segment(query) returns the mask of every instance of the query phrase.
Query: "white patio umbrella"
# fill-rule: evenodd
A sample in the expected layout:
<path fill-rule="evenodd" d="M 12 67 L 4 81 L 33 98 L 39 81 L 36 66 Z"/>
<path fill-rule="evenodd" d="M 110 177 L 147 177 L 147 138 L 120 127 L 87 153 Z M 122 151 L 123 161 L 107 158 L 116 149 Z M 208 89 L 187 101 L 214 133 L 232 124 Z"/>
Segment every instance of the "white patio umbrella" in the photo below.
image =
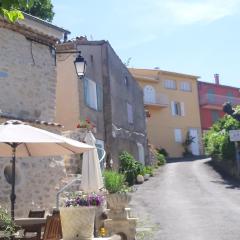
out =
<path fill-rule="evenodd" d="M 88 132 L 84 140 L 86 143 L 95 147 L 93 150 L 86 152 L 83 155 L 82 170 L 82 176 L 81 189 L 85 192 L 98 192 L 102 187 L 103 189 L 103 182 L 99 159 L 97 150 L 95 146 L 96 140 L 92 133 Z"/>
<path fill-rule="evenodd" d="M 11 179 L 12 189 L 10 198 L 11 200 L 11 216 L 14 220 L 14 207 L 16 198 L 15 191 L 15 167 L 16 157 L 26 157 L 49 156 L 58 156 L 70 154 L 82 153 L 89 150 L 93 149 L 93 147 L 89 145 L 55 134 L 35 127 L 30 126 L 23 122 L 15 120 L 10 120 L 0 125 L 0 157 L 12 157 L 12 181 Z"/>

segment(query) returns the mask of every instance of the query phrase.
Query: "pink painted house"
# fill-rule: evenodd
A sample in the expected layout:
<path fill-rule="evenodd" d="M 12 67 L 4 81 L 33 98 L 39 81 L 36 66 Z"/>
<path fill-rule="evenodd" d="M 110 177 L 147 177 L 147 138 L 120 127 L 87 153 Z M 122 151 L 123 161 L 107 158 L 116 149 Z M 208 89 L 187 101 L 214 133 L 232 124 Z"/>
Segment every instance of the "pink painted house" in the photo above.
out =
<path fill-rule="evenodd" d="M 240 90 L 239 88 L 223 85 L 221 85 L 219 79 L 219 75 L 215 73 L 214 78 L 215 82 L 211 83 L 199 81 L 198 84 L 199 97 L 200 111 L 202 130 L 208 130 L 212 125 L 212 124 L 224 115 L 224 113 L 222 110 L 222 105 L 226 102 L 231 102 L 233 106 L 238 105 L 240 104 Z"/>

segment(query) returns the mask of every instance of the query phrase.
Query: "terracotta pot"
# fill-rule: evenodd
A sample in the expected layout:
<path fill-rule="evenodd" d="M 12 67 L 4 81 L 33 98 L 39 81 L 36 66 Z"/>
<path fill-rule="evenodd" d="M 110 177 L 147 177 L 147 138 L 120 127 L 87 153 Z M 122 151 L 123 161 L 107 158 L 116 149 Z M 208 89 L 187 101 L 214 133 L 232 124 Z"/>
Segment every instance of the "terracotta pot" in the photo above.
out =
<path fill-rule="evenodd" d="M 65 240 L 92 240 L 93 238 L 94 227 L 95 211 L 95 207 L 66 207 L 64 208 L 60 208 L 60 212 L 62 228 L 63 238 Z"/>
<path fill-rule="evenodd" d="M 108 205 L 111 210 L 121 210 L 126 208 L 127 206 L 128 208 L 129 203 L 131 200 L 131 195 L 130 195 L 127 193 L 113 193 L 115 194 L 111 194 L 107 195 L 107 201 Z"/>

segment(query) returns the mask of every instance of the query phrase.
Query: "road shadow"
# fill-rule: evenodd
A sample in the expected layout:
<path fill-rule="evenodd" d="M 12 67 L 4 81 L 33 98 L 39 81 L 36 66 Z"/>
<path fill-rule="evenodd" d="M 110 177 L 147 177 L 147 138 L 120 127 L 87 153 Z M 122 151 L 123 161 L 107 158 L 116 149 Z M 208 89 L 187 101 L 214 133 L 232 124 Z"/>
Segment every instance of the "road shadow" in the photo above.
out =
<path fill-rule="evenodd" d="M 193 157 L 189 157 L 173 158 L 167 158 L 166 161 L 167 164 L 175 163 L 184 162 L 189 162 L 201 160 L 208 158 L 205 156 L 191 156 Z"/>
<path fill-rule="evenodd" d="M 210 159 L 210 160 L 204 163 L 205 164 L 212 168 L 217 172 L 219 173 L 222 179 L 222 180 L 211 181 L 211 182 L 223 185 L 228 189 L 239 189 L 240 191 L 240 180 L 235 177 L 232 176 L 228 173 L 219 167 Z"/>

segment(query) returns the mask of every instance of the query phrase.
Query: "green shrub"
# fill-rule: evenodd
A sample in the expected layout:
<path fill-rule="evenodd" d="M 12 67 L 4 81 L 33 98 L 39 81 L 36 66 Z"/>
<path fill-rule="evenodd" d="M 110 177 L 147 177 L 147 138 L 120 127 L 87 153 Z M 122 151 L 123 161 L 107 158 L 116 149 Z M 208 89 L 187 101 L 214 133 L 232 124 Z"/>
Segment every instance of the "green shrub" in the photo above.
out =
<path fill-rule="evenodd" d="M 109 191 L 107 192 L 112 193 L 121 192 L 125 187 L 125 177 L 124 175 L 119 173 L 115 171 L 104 171 L 103 175 L 104 177 L 104 182 L 105 188 Z"/>
<path fill-rule="evenodd" d="M 229 130 L 240 129 L 240 122 L 237 121 L 230 116 L 225 115 L 225 116 L 213 124 L 213 125 L 210 130 L 206 133 L 205 133 L 203 138 L 205 153 L 215 159 L 222 160 L 235 160 L 235 150 L 234 143 L 230 141 L 229 134 Z"/>
<path fill-rule="evenodd" d="M 153 167 L 151 166 L 145 166 L 144 169 L 144 174 L 150 174 L 148 175 L 153 176 Z"/>
<path fill-rule="evenodd" d="M 14 223 L 11 219 L 11 218 L 6 210 L 1 207 L 0 208 L 0 231 L 3 231 L 4 233 L 5 238 L 7 239 L 9 238 L 10 240 L 10 236 L 16 231 L 16 227 Z"/>
<path fill-rule="evenodd" d="M 140 162 L 136 161 L 132 155 L 125 151 L 121 153 L 119 157 L 120 161 L 120 172 L 124 174 L 126 177 L 126 181 L 128 182 L 129 186 L 132 186 L 135 182 L 136 178 L 138 174 L 144 175 L 144 166 Z"/>
<path fill-rule="evenodd" d="M 158 153 L 156 154 L 157 162 L 158 166 L 164 165 L 166 162 L 165 156 L 162 154 Z"/>
<path fill-rule="evenodd" d="M 163 148 L 157 149 L 159 148 L 156 149 L 158 153 L 164 155 L 166 157 L 170 156 L 169 155 L 165 148 Z"/>

